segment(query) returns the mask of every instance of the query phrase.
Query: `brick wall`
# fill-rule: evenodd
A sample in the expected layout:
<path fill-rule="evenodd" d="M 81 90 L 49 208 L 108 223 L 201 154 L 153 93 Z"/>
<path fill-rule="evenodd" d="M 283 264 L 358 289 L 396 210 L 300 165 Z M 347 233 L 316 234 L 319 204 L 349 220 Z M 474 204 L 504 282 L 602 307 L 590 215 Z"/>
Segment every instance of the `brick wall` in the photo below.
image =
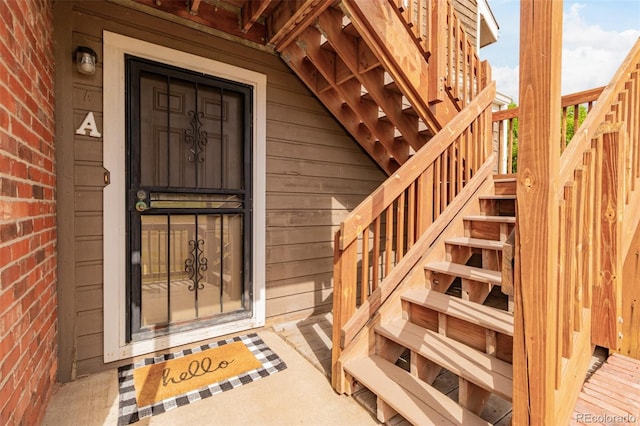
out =
<path fill-rule="evenodd" d="M 0 425 L 39 424 L 51 394 L 57 370 L 56 291 L 56 244 L 55 189 L 53 22 L 51 0 L 34 0 L 6 1 L 0 0 Z"/>

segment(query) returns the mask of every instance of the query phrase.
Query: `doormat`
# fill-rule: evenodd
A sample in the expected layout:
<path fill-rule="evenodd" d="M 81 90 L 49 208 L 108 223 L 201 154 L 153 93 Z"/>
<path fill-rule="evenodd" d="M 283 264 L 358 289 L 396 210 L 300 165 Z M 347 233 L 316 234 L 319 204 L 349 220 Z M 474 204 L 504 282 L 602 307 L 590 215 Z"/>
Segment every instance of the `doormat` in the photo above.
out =
<path fill-rule="evenodd" d="M 134 423 L 143 418 L 155 415 L 240 386 L 254 381 L 285 369 L 286 365 L 262 340 L 257 334 L 253 333 L 178 352 L 145 359 L 118 369 L 119 389 L 119 407 L 118 426 Z"/>

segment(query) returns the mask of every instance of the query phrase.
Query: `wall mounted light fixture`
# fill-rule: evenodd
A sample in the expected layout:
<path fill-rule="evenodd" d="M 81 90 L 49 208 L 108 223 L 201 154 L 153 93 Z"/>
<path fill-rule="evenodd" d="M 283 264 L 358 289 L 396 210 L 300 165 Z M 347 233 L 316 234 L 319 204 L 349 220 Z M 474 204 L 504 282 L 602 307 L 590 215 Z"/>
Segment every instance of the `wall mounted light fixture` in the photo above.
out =
<path fill-rule="evenodd" d="M 96 52 L 92 49 L 88 47 L 84 46 L 78 46 L 75 51 L 75 57 L 76 65 L 78 72 L 88 75 L 92 75 L 95 73 L 95 69 L 97 61 L 97 56 Z"/>

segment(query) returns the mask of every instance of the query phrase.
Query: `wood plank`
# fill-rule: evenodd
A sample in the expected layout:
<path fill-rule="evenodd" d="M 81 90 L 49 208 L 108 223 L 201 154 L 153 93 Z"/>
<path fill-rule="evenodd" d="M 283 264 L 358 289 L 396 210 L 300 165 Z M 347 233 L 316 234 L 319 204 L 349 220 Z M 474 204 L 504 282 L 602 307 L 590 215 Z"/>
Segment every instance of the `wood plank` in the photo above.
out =
<path fill-rule="evenodd" d="M 508 400 L 512 399 L 512 367 L 507 363 L 496 358 L 470 348 L 464 344 L 413 324 L 405 320 L 397 320 L 389 324 L 380 325 L 375 328 L 377 333 L 395 341 L 443 367 L 455 374 L 485 389 L 495 393 L 499 396 Z"/>
<path fill-rule="evenodd" d="M 519 139 L 528 142 L 519 146 L 517 202 L 520 251 L 527 253 L 519 257 L 520 273 L 519 282 L 521 288 L 515 292 L 523 298 L 516 305 L 515 315 L 524 317 L 517 324 L 514 337 L 514 397 L 513 418 L 514 424 L 566 424 L 570 418 L 555 418 L 556 410 L 554 397 L 557 356 L 555 350 L 557 335 L 555 326 L 558 322 L 557 308 L 555 304 L 558 294 L 557 272 L 558 252 L 557 238 L 558 226 L 558 208 L 557 177 L 560 161 L 556 143 L 560 130 L 560 100 L 562 4 L 551 0 L 523 0 L 521 4 L 521 20 L 520 51 L 532 53 L 520 56 L 520 105 Z"/>
<path fill-rule="evenodd" d="M 502 277 L 500 271 L 493 271 L 450 262 L 434 262 L 425 265 L 425 270 L 431 271 L 442 274 L 457 276 L 465 279 L 497 285 L 500 285 Z"/>
<path fill-rule="evenodd" d="M 454 238 L 450 238 L 445 241 L 446 244 L 454 245 L 458 245 L 468 247 L 491 250 L 502 251 L 504 246 L 504 242 L 493 240 L 480 239 L 476 238 L 462 237 L 456 237 Z"/>
<path fill-rule="evenodd" d="M 487 426 L 491 424 L 464 409 L 443 394 L 406 372 L 381 358 L 374 355 L 369 358 L 350 362 L 345 365 L 345 369 L 371 390 L 384 400 L 398 412 L 413 424 L 483 425 Z"/>
<path fill-rule="evenodd" d="M 513 314 L 470 302 L 441 293 L 424 289 L 406 291 L 402 295 L 402 299 L 408 302 L 422 306 L 468 322 L 492 330 L 511 336 L 513 335 Z"/>
<path fill-rule="evenodd" d="M 602 186 L 598 190 L 601 194 L 602 205 L 600 213 L 601 239 L 601 245 L 595 249 L 601 252 L 599 281 L 593 288 L 593 303 L 592 340 L 595 344 L 619 351 L 619 331 L 620 325 L 617 319 L 621 312 L 621 284 L 615 277 L 622 277 L 622 255 L 621 251 L 622 232 L 622 219 L 618 213 L 623 211 L 622 194 L 619 193 L 623 177 L 623 166 L 620 150 L 620 134 L 616 132 L 603 134 L 603 149 Z"/>

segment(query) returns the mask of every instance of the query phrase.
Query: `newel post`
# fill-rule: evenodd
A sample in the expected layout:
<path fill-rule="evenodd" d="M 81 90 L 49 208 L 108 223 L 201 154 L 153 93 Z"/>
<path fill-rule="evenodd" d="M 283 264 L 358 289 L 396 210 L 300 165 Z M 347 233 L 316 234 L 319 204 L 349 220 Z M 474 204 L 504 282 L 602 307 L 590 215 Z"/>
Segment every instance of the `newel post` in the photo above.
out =
<path fill-rule="evenodd" d="M 558 311 L 557 307 L 558 287 L 557 279 L 559 210 L 558 193 L 560 119 L 561 115 L 560 99 L 562 30 L 562 14 L 563 2 L 559 0 L 521 0 L 520 69 L 520 122 L 517 194 L 517 224 L 519 245 L 516 256 L 520 271 L 519 286 L 515 290 L 514 379 L 513 424 L 554 425 L 554 396 L 556 376 Z"/>
<path fill-rule="evenodd" d="M 345 379 L 342 364 L 339 360 L 342 353 L 342 328 L 355 312 L 356 302 L 357 270 L 357 240 L 341 250 L 341 231 L 337 231 L 335 236 L 334 243 L 334 266 L 333 289 L 333 319 L 332 342 L 332 384 L 334 388 L 339 394 L 349 390 L 345 388 Z"/>

